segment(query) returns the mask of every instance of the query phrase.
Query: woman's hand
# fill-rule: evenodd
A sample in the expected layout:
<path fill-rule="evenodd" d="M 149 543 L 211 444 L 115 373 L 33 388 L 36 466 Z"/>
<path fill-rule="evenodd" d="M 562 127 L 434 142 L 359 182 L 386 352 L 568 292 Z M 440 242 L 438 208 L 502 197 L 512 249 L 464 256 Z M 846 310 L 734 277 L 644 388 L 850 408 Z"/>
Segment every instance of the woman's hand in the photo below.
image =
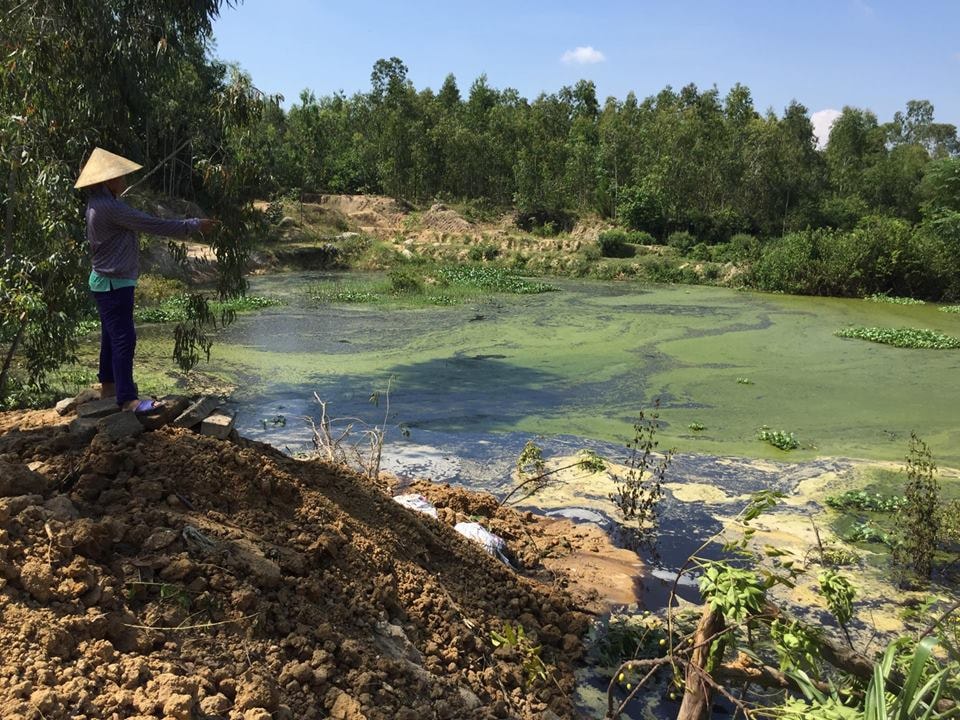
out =
<path fill-rule="evenodd" d="M 201 234 L 205 234 L 214 230 L 220 225 L 220 221 L 214 219 L 206 218 L 200 219 L 199 231 Z"/>

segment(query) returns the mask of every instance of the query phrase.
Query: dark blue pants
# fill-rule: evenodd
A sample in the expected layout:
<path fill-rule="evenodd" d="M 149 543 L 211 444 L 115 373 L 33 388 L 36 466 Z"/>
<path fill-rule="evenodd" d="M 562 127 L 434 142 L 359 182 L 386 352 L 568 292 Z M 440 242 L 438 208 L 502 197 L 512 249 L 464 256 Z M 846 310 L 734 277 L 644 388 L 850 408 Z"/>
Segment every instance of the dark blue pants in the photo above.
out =
<path fill-rule="evenodd" d="M 133 378 L 133 362 L 136 343 L 136 333 L 133 316 L 134 304 L 134 286 L 112 289 L 107 292 L 91 292 L 96 303 L 101 323 L 101 346 L 99 368 L 99 380 L 103 383 L 116 383 L 116 399 L 119 406 L 138 398 L 138 390 Z"/>

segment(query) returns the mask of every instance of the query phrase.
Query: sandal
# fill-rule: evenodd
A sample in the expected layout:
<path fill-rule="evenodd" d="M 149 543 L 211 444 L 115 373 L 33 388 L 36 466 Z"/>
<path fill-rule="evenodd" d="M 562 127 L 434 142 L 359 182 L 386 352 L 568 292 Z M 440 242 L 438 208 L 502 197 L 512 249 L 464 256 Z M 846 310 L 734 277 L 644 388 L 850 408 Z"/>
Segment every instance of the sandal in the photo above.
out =
<path fill-rule="evenodd" d="M 165 406 L 161 403 L 152 399 L 148 399 L 146 400 L 140 400 L 135 407 L 130 408 L 129 411 L 132 411 L 135 415 L 145 417 L 158 414 L 164 410 Z"/>

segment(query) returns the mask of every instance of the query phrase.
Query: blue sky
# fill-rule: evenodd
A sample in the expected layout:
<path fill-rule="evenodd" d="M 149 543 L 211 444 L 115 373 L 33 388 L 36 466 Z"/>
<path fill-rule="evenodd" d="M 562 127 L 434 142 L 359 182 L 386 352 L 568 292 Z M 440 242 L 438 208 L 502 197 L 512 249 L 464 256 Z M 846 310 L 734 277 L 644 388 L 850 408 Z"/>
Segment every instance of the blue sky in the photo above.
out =
<path fill-rule="evenodd" d="M 514 87 L 529 99 L 585 78 L 595 81 L 601 100 L 610 94 L 622 99 L 631 89 L 642 99 L 669 84 L 678 88 L 692 81 L 704 89 L 716 84 L 723 94 L 737 81 L 749 86 L 759 110 L 771 107 L 779 113 L 794 98 L 815 112 L 851 105 L 870 108 L 885 122 L 910 99 L 928 99 L 935 105 L 937 121 L 960 124 L 960 0 L 806 0 L 713 0 L 554 2 L 432 2 L 413 0 L 405 2 L 278 0 L 247 0 L 234 9 L 225 9 L 214 27 L 217 57 L 241 64 L 263 91 L 283 93 L 288 107 L 306 87 L 318 95 L 368 90 L 371 67 L 378 58 L 398 56 L 407 64 L 414 86 L 438 88 L 448 72 L 454 73 L 464 96 L 475 78 L 484 72 L 494 88 Z"/>

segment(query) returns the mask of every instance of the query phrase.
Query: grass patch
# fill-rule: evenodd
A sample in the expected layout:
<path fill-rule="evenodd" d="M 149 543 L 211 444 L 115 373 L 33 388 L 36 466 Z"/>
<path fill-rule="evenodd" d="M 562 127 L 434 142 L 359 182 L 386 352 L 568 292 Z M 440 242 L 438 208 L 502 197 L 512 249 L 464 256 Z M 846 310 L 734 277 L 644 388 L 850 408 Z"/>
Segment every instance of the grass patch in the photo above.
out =
<path fill-rule="evenodd" d="M 871 302 L 904 305 L 922 305 L 926 303 L 922 300 L 906 297 L 902 297 L 890 296 L 883 293 L 875 293 L 865 297 L 864 300 Z"/>
<path fill-rule="evenodd" d="M 461 304 L 489 294 L 534 294 L 558 290 L 555 286 L 522 278 L 515 271 L 497 267 L 467 265 L 463 266 L 406 266 L 395 268 L 385 279 L 348 281 L 334 286 L 316 285 L 307 290 L 309 297 L 316 303 L 361 303 L 399 305 L 408 307 L 449 306 Z"/>
<path fill-rule="evenodd" d="M 960 305 L 951 305 L 949 306 L 940 306 L 938 311 L 955 314 L 960 314 Z"/>
<path fill-rule="evenodd" d="M 137 308 L 134 313 L 135 321 L 144 324 L 155 323 L 184 322 L 187 318 L 187 295 L 181 295 L 168 299 L 155 306 Z M 213 301 L 209 302 L 211 311 L 217 314 L 224 312 L 247 312 L 284 304 L 281 299 L 252 295 L 221 301 Z"/>
<path fill-rule="evenodd" d="M 838 337 L 863 339 L 873 342 L 887 344 L 902 348 L 925 349 L 960 349 L 960 338 L 946 335 L 933 330 L 909 328 L 852 327 L 840 330 L 835 333 Z"/>

